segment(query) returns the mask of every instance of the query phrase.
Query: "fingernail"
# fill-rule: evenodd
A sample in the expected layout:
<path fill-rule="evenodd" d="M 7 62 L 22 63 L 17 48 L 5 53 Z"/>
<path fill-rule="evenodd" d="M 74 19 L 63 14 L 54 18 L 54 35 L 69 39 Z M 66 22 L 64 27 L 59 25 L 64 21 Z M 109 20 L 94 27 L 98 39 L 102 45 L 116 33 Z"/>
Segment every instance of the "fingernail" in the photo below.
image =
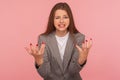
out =
<path fill-rule="evenodd" d="M 92 40 L 92 38 L 89 39 Z"/>
<path fill-rule="evenodd" d="M 38 46 L 38 44 L 35 45 Z"/>
<path fill-rule="evenodd" d="M 32 44 L 33 43 L 30 43 L 30 47 Z"/>
<path fill-rule="evenodd" d="M 45 42 L 42 42 L 42 44 L 45 44 Z"/>
<path fill-rule="evenodd" d="M 88 42 L 88 40 L 84 40 L 87 42 Z"/>

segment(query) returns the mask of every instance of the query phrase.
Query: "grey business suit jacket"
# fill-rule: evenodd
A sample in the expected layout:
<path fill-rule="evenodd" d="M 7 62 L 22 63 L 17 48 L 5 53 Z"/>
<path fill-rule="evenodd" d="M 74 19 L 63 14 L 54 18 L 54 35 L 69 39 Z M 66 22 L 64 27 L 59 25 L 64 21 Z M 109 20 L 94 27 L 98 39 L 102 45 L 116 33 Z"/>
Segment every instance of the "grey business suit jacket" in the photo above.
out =
<path fill-rule="evenodd" d="M 38 72 L 44 79 L 45 80 L 82 80 L 82 79 L 79 73 L 81 69 L 82 69 L 84 65 L 82 65 L 82 66 L 78 64 L 78 55 L 79 57 L 78 51 L 75 47 L 74 45 L 77 44 L 81 47 L 81 45 L 84 40 L 85 36 L 83 34 L 79 33 L 72 35 L 74 36 L 70 35 L 69 36 L 66 46 L 64 56 L 63 62 L 61 59 L 58 47 L 56 38 L 55 37 L 55 32 L 52 33 L 46 36 L 44 35 L 40 35 L 38 39 L 39 48 L 41 44 L 43 41 L 47 44 L 46 45 L 44 55 L 44 63 L 37 68 L 37 67 L 36 68 Z M 36 66 L 37 66 L 37 64 L 35 64 Z"/>

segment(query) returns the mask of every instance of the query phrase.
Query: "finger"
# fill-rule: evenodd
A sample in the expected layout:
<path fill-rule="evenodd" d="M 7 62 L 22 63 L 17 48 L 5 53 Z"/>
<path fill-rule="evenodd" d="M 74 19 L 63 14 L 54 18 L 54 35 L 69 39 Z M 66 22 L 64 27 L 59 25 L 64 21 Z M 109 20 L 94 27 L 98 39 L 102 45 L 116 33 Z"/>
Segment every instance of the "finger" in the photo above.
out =
<path fill-rule="evenodd" d="M 38 44 L 36 44 L 36 52 L 38 52 L 39 48 L 38 49 Z"/>
<path fill-rule="evenodd" d="M 45 49 L 45 44 L 42 44 L 42 55 L 44 53 Z"/>
<path fill-rule="evenodd" d="M 89 40 L 86 40 L 86 48 L 89 48 Z"/>
<path fill-rule="evenodd" d="M 88 40 L 85 40 L 85 48 L 88 48 Z"/>
<path fill-rule="evenodd" d="M 45 43 L 42 43 L 39 51 L 39 54 L 43 54 L 44 52 L 45 47 Z"/>
<path fill-rule="evenodd" d="M 42 44 L 41 47 L 41 51 L 43 54 L 43 52 L 45 48 L 45 44 Z"/>
<path fill-rule="evenodd" d="M 85 40 L 83 44 L 82 42 L 82 47 L 83 51 L 85 51 L 89 48 L 87 46 L 88 44 L 88 40 Z"/>
<path fill-rule="evenodd" d="M 26 51 L 30 54 L 31 54 L 31 52 L 30 48 L 26 47 L 25 46 Z"/>
<path fill-rule="evenodd" d="M 33 51 L 33 47 L 32 43 L 30 43 L 30 47 L 31 51 Z"/>
<path fill-rule="evenodd" d="M 82 47 L 81 49 L 76 43 L 76 48 L 79 49 L 77 50 L 81 52 L 82 51 Z"/>
<path fill-rule="evenodd" d="M 93 42 L 92 38 L 90 38 L 90 48 L 92 46 Z"/>
<path fill-rule="evenodd" d="M 82 49 L 85 49 L 85 40 L 82 44 Z"/>
<path fill-rule="evenodd" d="M 88 42 L 87 47 L 90 48 L 91 48 L 92 44 L 92 38 L 90 38 L 90 40 Z"/>
<path fill-rule="evenodd" d="M 30 44 L 31 53 L 33 54 L 36 54 L 37 52 L 36 51 L 36 47 L 33 46 L 31 42 Z"/>

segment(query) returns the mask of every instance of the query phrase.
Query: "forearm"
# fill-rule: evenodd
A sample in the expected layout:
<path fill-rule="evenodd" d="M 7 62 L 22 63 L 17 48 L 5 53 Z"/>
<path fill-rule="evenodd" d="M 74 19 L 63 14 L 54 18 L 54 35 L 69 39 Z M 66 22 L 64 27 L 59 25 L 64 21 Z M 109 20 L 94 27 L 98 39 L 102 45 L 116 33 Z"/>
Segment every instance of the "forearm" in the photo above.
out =
<path fill-rule="evenodd" d="M 84 65 L 86 63 L 87 59 L 87 58 L 82 57 L 84 58 L 79 57 L 78 59 L 78 63 L 81 65 Z"/>
<path fill-rule="evenodd" d="M 35 62 L 35 66 L 37 70 L 37 71 L 41 77 L 46 78 L 51 72 L 50 67 L 50 63 L 48 62 L 43 62 L 43 64 L 39 65 L 38 66 Z"/>
<path fill-rule="evenodd" d="M 83 68 L 86 63 L 86 60 L 83 64 L 79 64 L 77 55 L 76 54 L 78 53 L 74 53 L 74 54 L 72 58 L 69 66 L 69 70 L 71 74 L 79 73 Z"/>
<path fill-rule="evenodd" d="M 37 70 L 37 71 L 41 77 L 46 78 L 48 77 L 51 72 L 50 64 L 48 55 L 47 50 L 48 49 L 45 49 L 44 54 L 42 58 L 36 58 L 35 61 L 35 66 Z"/>
<path fill-rule="evenodd" d="M 43 64 L 43 58 L 39 59 L 36 58 L 35 61 L 36 65 L 39 66 Z"/>

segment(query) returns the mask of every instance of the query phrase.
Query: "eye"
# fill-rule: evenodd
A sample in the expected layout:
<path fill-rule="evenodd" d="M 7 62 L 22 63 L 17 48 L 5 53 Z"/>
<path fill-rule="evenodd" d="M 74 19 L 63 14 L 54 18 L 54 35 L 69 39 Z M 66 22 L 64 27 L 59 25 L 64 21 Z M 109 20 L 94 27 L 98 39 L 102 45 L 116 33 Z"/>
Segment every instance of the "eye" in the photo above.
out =
<path fill-rule="evenodd" d="M 59 19 L 61 17 L 57 16 L 56 15 L 55 19 Z"/>
<path fill-rule="evenodd" d="M 62 17 L 65 19 L 66 19 L 70 18 L 67 16 Z"/>

